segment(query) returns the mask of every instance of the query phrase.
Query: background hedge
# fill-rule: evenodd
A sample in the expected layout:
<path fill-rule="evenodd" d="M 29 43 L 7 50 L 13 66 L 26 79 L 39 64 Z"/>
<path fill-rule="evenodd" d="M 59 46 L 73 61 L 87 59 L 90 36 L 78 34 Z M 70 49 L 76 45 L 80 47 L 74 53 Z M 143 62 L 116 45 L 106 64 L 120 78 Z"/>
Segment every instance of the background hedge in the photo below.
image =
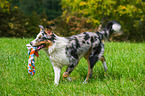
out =
<path fill-rule="evenodd" d="M 126 40 L 127 41 L 144 41 L 145 39 L 145 2 L 140 0 L 86 0 L 1 0 L 0 9 L 0 37 L 35 37 L 37 33 L 38 35 L 39 30 L 38 25 L 41 24 L 44 26 L 48 25 L 53 26 L 54 32 L 59 35 L 68 37 L 69 36 L 80 33 L 86 31 L 94 31 L 98 30 L 99 25 L 102 24 L 103 28 L 107 22 L 111 20 L 115 20 L 119 22 L 122 26 L 122 30 L 124 34 L 120 37 L 119 38 L 115 37 L 114 40 L 122 41 Z"/>

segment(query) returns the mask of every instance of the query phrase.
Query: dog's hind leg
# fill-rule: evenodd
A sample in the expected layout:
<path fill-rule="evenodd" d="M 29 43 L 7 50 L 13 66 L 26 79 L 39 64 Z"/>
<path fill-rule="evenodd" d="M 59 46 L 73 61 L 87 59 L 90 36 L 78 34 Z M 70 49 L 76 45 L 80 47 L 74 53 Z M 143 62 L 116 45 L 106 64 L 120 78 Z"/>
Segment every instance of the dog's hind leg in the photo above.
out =
<path fill-rule="evenodd" d="M 98 56 L 99 60 L 101 60 L 103 64 L 104 70 L 105 71 L 107 71 L 107 67 L 105 57 L 103 56 L 104 52 L 104 43 L 101 43 L 100 46 L 100 50 L 98 50 Z M 96 53 L 96 55 L 97 55 L 97 54 Z"/>
<path fill-rule="evenodd" d="M 93 69 L 94 66 L 99 59 L 103 62 L 103 67 L 104 65 L 105 70 L 107 70 L 107 68 L 104 56 L 103 55 L 104 51 L 104 47 L 103 43 L 100 43 L 99 46 L 97 46 L 93 47 L 91 51 L 90 50 L 90 54 L 87 55 L 89 55 L 87 60 L 88 62 L 88 66 L 89 64 L 88 68 L 88 72 L 86 80 L 85 79 L 84 84 L 87 80 L 88 82 L 88 79 L 92 77 Z"/>
<path fill-rule="evenodd" d="M 103 56 L 99 59 L 102 61 L 103 65 L 104 71 L 107 71 L 108 67 L 107 69 L 106 61 L 104 56 Z"/>
<path fill-rule="evenodd" d="M 88 67 L 88 71 L 87 76 L 84 82 L 82 83 L 87 83 L 90 77 L 91 78 L 92 77 L 93 69 L 93 67 L 92 69 L 90 63 L 89 59 L 87 59 Z"/>
<path fill-rule="evenodd" d="M 84 82 L 82 83 L 86 83 L 89 79 L 90 78 L 92 77 L 93 72 L 93 68 L 96 63 L 99 59 L 98 55 L 99 56 L 100 55 L 95 54 L 94 56 L 88 58 L 90 59 L 87 59 L 88 63 L 88 73 L 86 78 Z M 104 56 L 101 56 L 100 60 L 102 61 L 104 69 L 104 71 L 107 71 L 107 67 L 106 63 L 105 58 Z"/>
<path fill-rule="evenodd" d="M 99 58 L 98 59 L 98 55 L 92 55 L 94 56 L 89 56 L 88 60 L 87 58 L 88 66 L 88 73 L 86 78 L 84 82 L 83 83 L 89 82 L 88 81 L 90 77 L 91 79 L 93 72 L 93 68 L 96 63 L 97 62 Z"/>
<path fill-rule="evenodd" d="M 93 71 L 91 67 L 89 58 L 91 50 L 89 50 L 85 57 L 86 61 L 87 59 L 88 67 L 88 71 L 87 76 L 84 82 L 82 83 L 87 83 L 90 77 L 91 79 Z"/>

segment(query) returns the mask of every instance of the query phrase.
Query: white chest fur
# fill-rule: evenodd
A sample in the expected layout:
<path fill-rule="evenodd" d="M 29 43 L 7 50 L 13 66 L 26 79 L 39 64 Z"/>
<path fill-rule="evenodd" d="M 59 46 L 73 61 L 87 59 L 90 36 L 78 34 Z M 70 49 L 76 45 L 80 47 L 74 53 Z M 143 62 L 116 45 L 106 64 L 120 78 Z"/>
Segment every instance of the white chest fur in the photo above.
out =
<path fill-rule="evenodd" d="M 61 67 L 65 65 L 68 65 L 69 63 L 69 59 L 67 57 L 65 50 L 66 46 L 68 42 L 68 40 L 66 38 L 62 37 L 57 37 L 55 41 L 55 43 L 51 44 L 53 45 L 49 47 L 47 53 L 45 49 L 45 51 L 49 57 L 53 66 L 57 66 Z"/>

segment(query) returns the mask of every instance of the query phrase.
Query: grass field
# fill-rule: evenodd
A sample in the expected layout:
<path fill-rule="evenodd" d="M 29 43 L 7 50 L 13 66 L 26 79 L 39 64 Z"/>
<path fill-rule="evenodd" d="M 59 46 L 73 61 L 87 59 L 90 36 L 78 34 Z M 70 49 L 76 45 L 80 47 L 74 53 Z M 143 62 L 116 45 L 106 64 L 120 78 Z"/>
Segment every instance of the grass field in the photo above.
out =
<path fill-rule="evenodd" d="M 0 96 L 10 96 L 8 95 L 17 96 L 17 95 L 24 96 L 22 95 L 31 96 L 35 95 L 46 96 L 94 96 L 98 95 L 103 96 L 122 95 L 137 96 L 141 96 L 145 95 L 145 43 L 126 43 L 120 42 L 122 43 L 115 42 L 105 43 L 105 55 L 107 62 L 108 67 L 108 71 L 104 72 L 102 64 L 100 61 L 96 64 L 93 71 L 93 75 L 88 84 L 82 84 L 87 74 L 88 67 L 85 59 L 81 59 L 79 64 L 72 73 L 71 76 L 73 81 L 71 82 L 67 81 L 66 79 L 62 77 L 63 72 L 65 71 L 66 67 L 62 68 L 60 83 L 58 87 L 54 86 L 54 74 L 53 69 L 48 57 L 46 55 L 42 49 L 39 53 L 39 57 L 37 58 L 35 57 L 36 74 L 33 76 L 28 75 L 27 69 L 27 65 L 29 56 L 27 53 L 27 49 L 25 45 L 33 39 L 6 38 L 0 38 L 0 45 L 1 43 L 0 50 Z"/>

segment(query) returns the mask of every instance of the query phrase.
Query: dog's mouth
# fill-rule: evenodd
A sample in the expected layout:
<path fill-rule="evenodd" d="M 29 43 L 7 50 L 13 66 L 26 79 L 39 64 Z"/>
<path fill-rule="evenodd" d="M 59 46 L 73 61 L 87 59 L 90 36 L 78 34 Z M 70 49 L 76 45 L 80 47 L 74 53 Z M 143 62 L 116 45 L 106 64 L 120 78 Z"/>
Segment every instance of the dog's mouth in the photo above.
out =
<path fill-rule="evenodd" d="M 37 47 L 37 51 L 38 51 L 46 47 L 46 44 L 42 44 L 38 46 Z"/>
<path fill-rule="evenodd" d="M 45 48 L 45 49 L 52 45 L 52 42 L 50 40 L 46 40 L 44 41 L 40 41 L 35 44 L 35 47 L 37 47 L 37 51 L 38 51 Z"/>

